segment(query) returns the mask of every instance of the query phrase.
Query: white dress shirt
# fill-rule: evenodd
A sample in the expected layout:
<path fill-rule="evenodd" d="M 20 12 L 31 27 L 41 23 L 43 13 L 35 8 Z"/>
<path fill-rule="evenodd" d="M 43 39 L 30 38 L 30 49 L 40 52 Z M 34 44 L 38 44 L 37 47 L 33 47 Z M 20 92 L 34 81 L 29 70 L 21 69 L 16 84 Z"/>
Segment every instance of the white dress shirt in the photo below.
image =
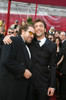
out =
<path fill-rule="evenodd" d="M 29 56 L 30 60 L 31 58 L 31 54 L 29 49 L 27 45 L 26 46 Z"/>
<path fill-rule="evenodd" d="M 65 39 L 61 42 L 63 43 L 66 39 Z"/>
<path fill-rule="evenodd" d="M 42 38 L 44 39 L 41 39 L 39 43 L 40 47 L 45 43 L 46 39 L 46 37 Z"/>
<path fill-rule="evenodd" d="M 44 38 L 40 40 L 39 44 L 40 48 L 46 41 L 46 37 L 44 37 Z M 53 90 L 55 90 L 55 88 L 49 87 L 50 88 Z"/>
<path fill-rule="evenodd" d="M 29 55 L 30 60 L 31 58 L 31 54 L 29 49 L 27 45 L 25 45 Z M 22 38 L 25 43 L 23 36 Z"/>

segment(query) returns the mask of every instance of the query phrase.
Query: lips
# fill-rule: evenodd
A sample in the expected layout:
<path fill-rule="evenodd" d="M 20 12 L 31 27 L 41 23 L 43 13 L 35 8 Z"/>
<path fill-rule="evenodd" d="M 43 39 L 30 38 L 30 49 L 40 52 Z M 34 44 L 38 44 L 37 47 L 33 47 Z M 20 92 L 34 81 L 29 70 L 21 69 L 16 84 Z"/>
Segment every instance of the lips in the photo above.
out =
<path fill-rule="evenodd" d="M 41 30 L 37 30 L 36 33 L 41 33 L 42 31 Z"/>

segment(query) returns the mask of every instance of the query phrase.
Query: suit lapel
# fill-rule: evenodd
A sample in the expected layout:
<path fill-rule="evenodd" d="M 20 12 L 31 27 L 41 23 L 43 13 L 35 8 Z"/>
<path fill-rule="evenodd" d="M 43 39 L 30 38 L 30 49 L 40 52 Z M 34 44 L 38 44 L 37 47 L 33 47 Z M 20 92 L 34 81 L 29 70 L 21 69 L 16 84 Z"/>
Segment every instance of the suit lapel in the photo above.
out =
<path fill-rule="evenodd" d="M 23 40 L 21 36 L 19 35 L 18 37 L 21 42 L 20 41 L 20 45 L 24 52 L 24 54 L 27 64 L 29 64 L 29 59 L 30 61 L 29 56 L 27 49 Z"/>
<path fill-rule="evenodd" d="M 45 45 L 49 43 L 48 39 L 46 37 L 46 40 L 44 44 Z"/>
<path fill-rule="evenodd" d="M 33 42 L 35 46 L 42 48 L 44 45 L 45 47 L 47 43 L 49 43 L 48 39 L 46 37 L 46 40 L 44 44 L 40 47 L 38 41 L 37 43 L 37 39 L 35 37 L 33 41 Z"/>

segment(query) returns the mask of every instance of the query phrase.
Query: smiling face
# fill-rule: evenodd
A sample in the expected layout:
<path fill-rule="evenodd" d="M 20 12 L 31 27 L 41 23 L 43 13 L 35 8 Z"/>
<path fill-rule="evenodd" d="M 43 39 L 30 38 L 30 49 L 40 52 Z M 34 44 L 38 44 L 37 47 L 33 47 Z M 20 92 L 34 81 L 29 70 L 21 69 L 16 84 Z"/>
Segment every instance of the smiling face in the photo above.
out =
<path fill-rule="evenodd" d="M 37 22 L 34 24 L 35 31 L 36 37 L 36 38 L 40 39 L 44 38 L 45 34 L 44 34 L 46 31 L 46 29 L 43 23 L 44 22 L 39 22 L 41 21 Z"/>
<path fill-rule="evenodd" d="M 25 42 L 30 43 L 31 43 L 33 38 L 34 38 L 34 28 L 30 26 L 27 30 L 27 31 L 22 30 L 22 37 L 23 37 Z"/>

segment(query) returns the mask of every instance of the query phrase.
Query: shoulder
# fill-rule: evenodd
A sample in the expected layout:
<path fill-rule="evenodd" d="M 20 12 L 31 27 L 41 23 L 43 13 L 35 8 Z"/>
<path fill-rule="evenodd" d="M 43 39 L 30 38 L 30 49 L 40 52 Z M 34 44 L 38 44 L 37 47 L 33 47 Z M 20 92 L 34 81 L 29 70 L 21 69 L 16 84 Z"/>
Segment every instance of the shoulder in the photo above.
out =
<path fill-rule="evenodd" d="M 51 47 L 57 46 L 56 43 L 53 42 L 48 39 L 46 39 L 47 43 L 50 47 L 53 46 Z"/>
<path fill-rule="evenodd" d="M 19 35 L 15 37 L 11 37 L 12 42 L 12 46 L 13 45 L 20 47 L 21 44 L 24 44 L 24 42 L 21 36 Z"/>
<path fill-rule="evenodd" d="M 62 43 L 65 45 L 66 45 L 66 40 Z"/>
<path fill-rule="evenodd" d="M 19 47 L 18 41 L 18 37 L 10 37 L 12 41 L 12 43 L 10 44 L 4 44 L 3 46 L 3 50 L 7 50 L 8 51 L 16 49 Z"/>
<path fill-rule="evenodd" d="M 12 41 L 18 43 L 20 40 L 20 36 L 15 36 L 17 37 L 10 37 Z"/>
<path fill-rule="evenodd" d="M 46 43 L 48 45 L 46 45 L 50 52 L 55 51 L 57 50 L 57 46 L 56 43 L 53 42 L 48 39 L 47 38 Z"/>
<path fill-rule="evenodd" d="M 14 36 L 10 37 L 12 41 L 17 41 L 18 40 L 18 36 L 14 37 L 12 37 Z"/>

